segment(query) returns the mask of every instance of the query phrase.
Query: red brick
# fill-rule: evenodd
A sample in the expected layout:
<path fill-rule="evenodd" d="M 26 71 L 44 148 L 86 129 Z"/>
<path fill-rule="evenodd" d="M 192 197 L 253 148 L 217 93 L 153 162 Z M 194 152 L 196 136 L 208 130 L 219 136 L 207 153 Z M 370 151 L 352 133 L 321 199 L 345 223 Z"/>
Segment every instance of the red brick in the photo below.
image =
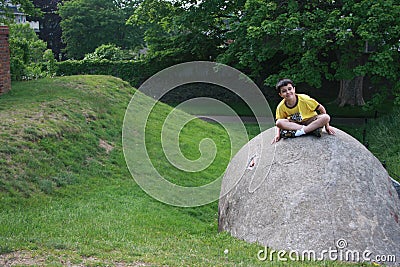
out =
<path fill-rule="evenodd" d="M 11 88 L 10 66 L 10 55 L 8 39 L 9 32 L 9 28 L 6 26 L 0 26 L 0 80 L 0 94 L 8 92 Z"/>

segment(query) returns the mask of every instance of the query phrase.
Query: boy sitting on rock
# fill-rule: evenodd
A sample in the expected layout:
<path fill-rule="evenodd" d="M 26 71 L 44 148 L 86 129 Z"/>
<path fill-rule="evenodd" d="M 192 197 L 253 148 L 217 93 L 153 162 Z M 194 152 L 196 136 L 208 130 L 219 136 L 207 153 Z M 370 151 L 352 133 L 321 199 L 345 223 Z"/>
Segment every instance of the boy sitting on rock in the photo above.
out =
<path fill-rule="evenodd" d="M 272 141 L 272 143 L 277 142 L 282 138 L 296 137 L 308 134 L 312 134 L 319 137 L 321 136 L 321 130 L 324 125 L 328 134 L 335 134 L 334 130 L 329 125 L 330 117 L 326 112 L 325 108 L 315 100 L 307 95 L 303 94 L 296 94 L 294 83 L 289 79 L 282 79 L 277 83 L 276 88 L 277 92 L 283 99 L 276 108 L 276 121 L 277 131 L 276 135 Z M 319 111 L 319 115 L 316 111 Z"/>

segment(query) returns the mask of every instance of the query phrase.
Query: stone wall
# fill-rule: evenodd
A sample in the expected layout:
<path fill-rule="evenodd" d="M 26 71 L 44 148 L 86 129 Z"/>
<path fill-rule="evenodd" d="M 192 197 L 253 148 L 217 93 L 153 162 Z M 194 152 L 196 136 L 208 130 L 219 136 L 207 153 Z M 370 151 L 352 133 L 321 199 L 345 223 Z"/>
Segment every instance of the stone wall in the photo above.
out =
<path fill-rule="evenodd" d="M 11 88 L 10 66 L 10 54 L 8 38 L 9 38 L 9 28 L 6 26 L 0 26 L 0 94 L 8 92 Z"/>

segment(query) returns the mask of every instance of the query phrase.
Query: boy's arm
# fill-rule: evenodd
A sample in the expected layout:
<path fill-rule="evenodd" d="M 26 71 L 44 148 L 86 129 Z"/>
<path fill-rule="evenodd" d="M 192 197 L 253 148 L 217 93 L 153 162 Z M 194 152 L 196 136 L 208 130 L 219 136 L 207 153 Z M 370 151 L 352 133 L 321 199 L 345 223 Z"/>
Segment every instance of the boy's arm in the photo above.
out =
<path fill-rule="evenodd" d="M 330 128 L 329 121 L 325 126 L 325 128 L 328 134 L 335 134 L 335 131 L 334 130 Z M 321 114 L 327 114 L 326 109 L 323 107 L 324 106 L 320 104 L 317 109 L 320 113 Z"/>
<path fill-rule="evenodd" d="M 271 140 L 271 144 L 272 144 L 279 141 L 280 139 L 280 127 L 279 129 L 276 125 L 275 127 L 276 129 L 276 133 L 272 141 Z"/>
<path fill-rule="evenodd" d="M 280 128 L 276 126 L 275 125 L 276 131 L 276 133 L 272 141 L 271 140 L 271 144 L 272 144 L 279 141 L 280 139 Z M 276 122 L 279 118 L 283 117 L 283 115 L 282 115 L 280 110 L 280 106 L 279 104 L 276 110 L 276 119 L 275 124 Z"/>
<path fill-rule="evenodd" d="M 318 111 L 322 114 L 327 114 L 326 109 L 322 106 L 324 105 L 319 104 L 317 108 Z"/>

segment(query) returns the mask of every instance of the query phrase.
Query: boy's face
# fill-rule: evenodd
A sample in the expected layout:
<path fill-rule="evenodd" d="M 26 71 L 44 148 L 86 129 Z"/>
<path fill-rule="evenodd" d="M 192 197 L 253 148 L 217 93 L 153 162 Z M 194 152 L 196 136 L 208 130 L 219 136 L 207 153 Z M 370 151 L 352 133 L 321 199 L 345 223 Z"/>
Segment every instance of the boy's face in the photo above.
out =
<path fill-rule="evenodd" d="M 289 84 L 285 86 L 281 86 L 279 95 L 286 100 L 290 100 L 294 98 L 295 98 L 295 87 L 291 84 Z"/>

